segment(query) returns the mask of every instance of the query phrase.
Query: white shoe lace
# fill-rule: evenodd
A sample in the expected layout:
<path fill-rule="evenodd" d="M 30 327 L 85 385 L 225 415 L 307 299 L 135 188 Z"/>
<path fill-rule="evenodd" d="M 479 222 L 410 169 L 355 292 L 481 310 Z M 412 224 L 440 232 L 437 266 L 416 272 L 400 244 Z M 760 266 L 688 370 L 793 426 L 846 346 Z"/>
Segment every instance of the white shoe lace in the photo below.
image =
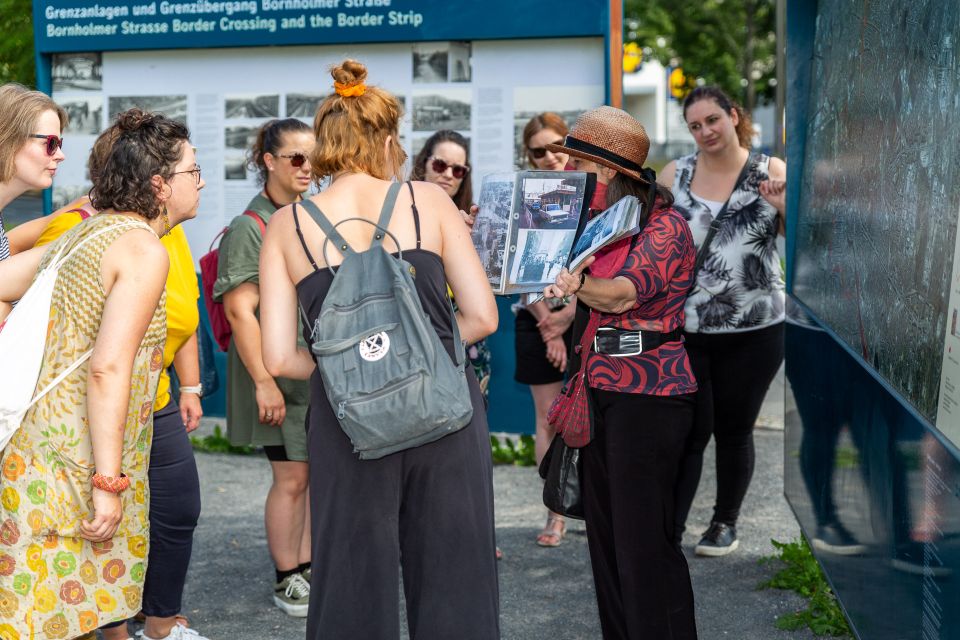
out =
<path fill-rule="evenodd" d="M 309 596 L 310 592 L 310 586 L 300 574 L 295 574 L 290 577 L 288 585 L 285 590 L 285 595 L 289 598 L 297 599 L 298 600 Z"/>

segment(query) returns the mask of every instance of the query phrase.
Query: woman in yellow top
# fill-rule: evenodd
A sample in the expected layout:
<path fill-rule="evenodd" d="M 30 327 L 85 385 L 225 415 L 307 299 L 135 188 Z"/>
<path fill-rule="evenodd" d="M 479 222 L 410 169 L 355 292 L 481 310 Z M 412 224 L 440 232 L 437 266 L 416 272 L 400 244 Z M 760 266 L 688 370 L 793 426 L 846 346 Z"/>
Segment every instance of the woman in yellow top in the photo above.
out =
<path fill-rule="evenodd" d="M 181 638 L 185 620 L 180 617 L 182 594 L 191 553 L 193 533 L 200 513 L 200 491 L 197 467 L 187 433 L 196 428 L 202 415 L 197 331 L 199 323 L 198 299 L 199 292 L 193 258 L 183 228 L 176 226 L 160 239 L 167 252 L 170 264 L 165 287 L 167 331 L 154 409 L 154 428 L 148 472 L 150 501 L 150 542 L 147 571 L 143 589 L 143 610 L 146 616 L 145 635 L 149 638 Z M 87 218 L 92 207 L 88 197 L 70 204 L 71 209 L 52 218 L 37 241 L 38 246 L 52 242 Z M 115 124 L 102 133 L 94 145 L 88 164 L 91 180 L 96 183 L 119 134 L 119 126 Z M 126 640 L 129 636 L 125 620 L 107 626 L 101 630 L 105 640 Z M 172 363 L 181 381 L 179 407 L 171 396 L 168 368 Z M 137 492 L 145 490 L 142 484 L 134 487 Z M 191 635 L 193 640 L 203 640 L 202 636 Z"/>
<path fill-rule="evenodd" d="M 133 109 L 118 118 L 119 137 L 93 191 L 93 204 L 105 212 L 77 226 L 54 244 L 53 248 L 78 249 L 60 271 L 53 293 L 51 325 L 38 384 L 43 386 L 84 351 L 93 348 L 91 358 L 30 409 L 0 460 L 0 607 L 0 638 L 75 638 L 109 622 L 125 619 L 140 610 L 149 536 L 147 474 L 153 404 L 163 359 L 165 331 L 164 286 L 170 260 L 158 237 L 196 214 L 202 185 L 186 127 L 167 118 Z"/>

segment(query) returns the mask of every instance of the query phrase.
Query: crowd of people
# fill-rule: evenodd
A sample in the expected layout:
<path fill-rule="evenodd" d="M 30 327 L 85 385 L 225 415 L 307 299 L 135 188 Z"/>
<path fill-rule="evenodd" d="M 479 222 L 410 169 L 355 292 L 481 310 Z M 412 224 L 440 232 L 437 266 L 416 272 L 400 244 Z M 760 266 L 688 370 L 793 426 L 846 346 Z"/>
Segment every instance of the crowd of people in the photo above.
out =
<path fill-rule="evenodd" d="M 477 213 L 471 188 L 468 141 L 455 131 L 436 131 L 411 163 L 411 181 L 405 181 L 406 154 L 398 142 L 402 105 L 394 95 L 368 83 L 365 65 L 349 59 L 331 69 L 334 91 L 319 106 L 312 128 L 297 119 L 271 120 L 261 127 L 249 156 L 262 188 L 224 233 L 212 295 L 228 321 L 227 432 L 232 444 L 261 446 L 273 473 L 263 513 L 276 607 L 307 620 L 307 638 L 398 638 L 400 583 L 411 637 L 498 639 L 500 630 L 492 471 L 486 416 L 491 358 L 485 339 L 499 327 L 497 307 L 469 235 Z M 563 268 L 538 302 L 528 296 L 515 305 L 516 382 L 530 386 L 538 463 L 555 437 L 582 451 L 582 499 L 603 638 L 697 638 L 693 592 L 681 541 L 709 439 L 717 438 L 717 497 L 712 522 L 695 547 L 696 555 L 719 556 L 737 549 L 736 521 L 754 469 L 752 429 L 764 395 L 783 358 L 784 287 L 775 241 L 784 228 L 785 164 L 750 149 L 750 116 L 714 86 L 691 91 L 682 109 L 698 151 L 669 163 L 659 175 L 646 165 L 650 142 L 642 125 L 622 110 L 603 106 L 584 113 L 571 126 L 551 111 L 533 117 L 522 132 L 530 168 L 595 173 L 591 216 L 632 195 L 643 205 L 638 233 L 605 247 L 571 272 Z M 0 234 L 0 322 L 12 312 L 39 269 L 67 253 L 56 282 L 38 389 L 91 354 L 28 411 L 0 457 L 0 638 L 130 638 L 127 620 L 141 615 L 144 639 L 205 640 L 180 613 L 200 504 L 200 483 L 188 436 L 202 418 L 197 277 L 181 224 L 196 216 L 204 183 L 186 126 L 159 114 L 134 109 L 121 113 L 98 138 L 88 161 L 91 192 L 62 209 Z M 332 383 L 318 371 L 318 358 L 332 347 L 316 342 L 318 325 L 352 256 L 382 247 L 405 264 L 416 307 L 439 339 L 440 355 L 458 364 L 465 344 L 468 365 L 459 367 L 467 414 L 446 435 L 373 459 L 364 459 L 344 427 L 345 403 L 331 402 Z M 60 161 L 67 114 L 46 95 L 17 85 L 0 87 L 0 210 L 27 190 L 49 188 Z M 551 425 L 550 408 L 580 373 L 589 412 L 584 428 Z M 548 511 L 545 525 L 530 541 L 544 547 L 562 546 L 567 525 L 562 515 Z M 388 351 L 395 323 L 359 342 L 361 360 L 376 361 Z"/>

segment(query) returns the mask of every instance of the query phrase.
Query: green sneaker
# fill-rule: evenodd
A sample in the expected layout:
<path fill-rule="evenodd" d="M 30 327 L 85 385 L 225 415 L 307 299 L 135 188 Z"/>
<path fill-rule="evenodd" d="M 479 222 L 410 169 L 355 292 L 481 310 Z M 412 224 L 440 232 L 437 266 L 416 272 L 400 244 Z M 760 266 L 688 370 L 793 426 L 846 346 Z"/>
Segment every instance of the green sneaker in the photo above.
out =
<path fill-rule="evenodd" d="M 309 584 L 311 580 L 311 569 L 312 568 L 308 567 L 302 571 L 300 575 L 302 576 L 305 581 Z"/>
<path fill-rule="evenodd" d="M 289 576 L 279 583 L 275 584 L 274 604 L 289 615 L 295 617 L 306 617 L 308 612 L 310 585 L 299 572 Z"/>

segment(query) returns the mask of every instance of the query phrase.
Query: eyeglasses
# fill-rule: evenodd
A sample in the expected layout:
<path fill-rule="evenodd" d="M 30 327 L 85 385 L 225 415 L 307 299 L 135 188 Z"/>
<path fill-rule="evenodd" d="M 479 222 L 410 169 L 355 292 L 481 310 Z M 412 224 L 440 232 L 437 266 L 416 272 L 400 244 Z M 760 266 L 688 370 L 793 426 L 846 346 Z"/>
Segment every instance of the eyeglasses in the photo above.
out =
<path fill-rule="evenodd" d="M 191 173 L 195 174 L 196 178 L 196 183 L 199 187 L 201 180 L 201 169 L 198 164 L 194 169 L 182 171 L 172 172 L 174 173 L 170 175 L 184 174 Z"/>
<path fill-rule="evenodd" d="M 428 160 L 433 171 L 438 174 L 444 174 L 449 167 L 452 171 L 452 174 L 455 179 L 462 179 L 469 173 L 470 169 L 469 167 L 464 165 L 447 163 L 446 161 L 436 157 L 431 157 Z"/>
<path fill-rule="evenodd" d="M 34 138 L 45 139 L 46 143 L 45 150 L 47 155 L 52 157 L 56 154 L 57 150 L 62 148 L 63 140 L 61 137 L 55 135 L 37 134 L 31 134 L 30 137 Z"/>
<path fill-rule="evenodd" d="M 294 153 L 292 154 L 276 154 L 276 157 L 290 159 L 291 166 L 295 168 L 299 168 L 303 166 L 308 160 L 307 156 L 301 153 Z"/>
<path fill-rule="evenodd" d="M 528 147 L 528 150 L 534 159 L 540 159 L 544 158 L 548 150 L 544 147 Z M 558 145 L 563 145 L 563 139 L 559 139 L 549 144 Z"/>

